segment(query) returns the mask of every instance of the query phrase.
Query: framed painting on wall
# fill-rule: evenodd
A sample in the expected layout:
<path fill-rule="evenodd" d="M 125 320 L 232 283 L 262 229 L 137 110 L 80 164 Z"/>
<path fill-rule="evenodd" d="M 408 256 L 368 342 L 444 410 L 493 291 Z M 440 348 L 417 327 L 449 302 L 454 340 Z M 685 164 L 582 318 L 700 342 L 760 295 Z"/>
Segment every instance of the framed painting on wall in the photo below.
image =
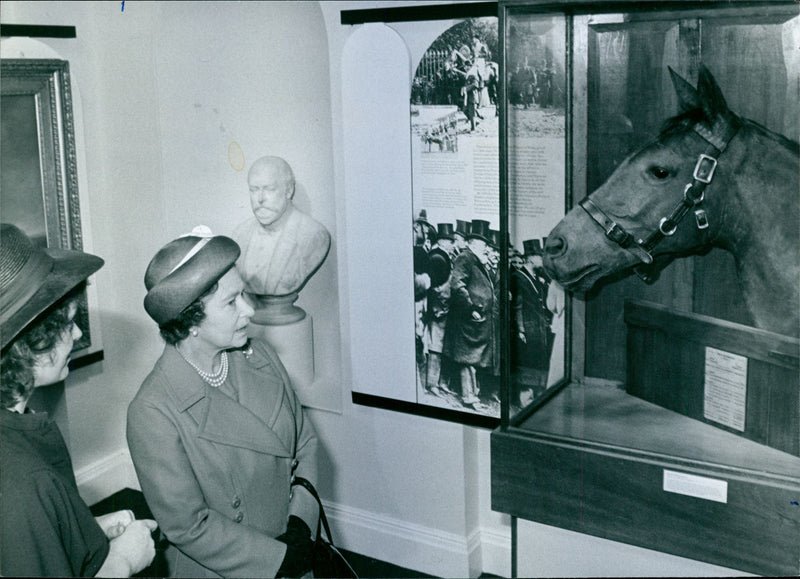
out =
<path fill-rule="evenodd" d="M 0 210 L 3 221 L 18 225 L 38 246 L 83 250 L 83 236 L 81 222 L 69 65 L 68 61 L 47 59 L 3 59 L 1 63 L 2 83 L 0 101 L 2 108 L 0 174 Z M 85 288 L 78 297 L 79 306 L 76 321 L 84 335 L 74 345 L 71 367 L 79 367 L 103 358 L 98 338 L 92 335 L 89 320 L 90 313 Z"/>

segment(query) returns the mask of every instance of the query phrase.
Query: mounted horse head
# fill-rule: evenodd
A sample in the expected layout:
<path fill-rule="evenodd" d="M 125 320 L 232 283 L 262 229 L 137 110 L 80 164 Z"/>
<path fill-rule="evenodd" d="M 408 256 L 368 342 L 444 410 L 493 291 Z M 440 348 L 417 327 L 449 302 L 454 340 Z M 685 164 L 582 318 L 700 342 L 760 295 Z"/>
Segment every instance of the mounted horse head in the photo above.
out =
<path fill-rule="evenodd" d="M 670 68 L 671 77 L 679 100 L 680 114 L 666 121 L 659 135 L 625 159 L 606 181 L 568 213 L 547 237 L 544 264 L 550 275 L 569 291 L 586 291 L 602 278 L 633 268 L 647 280 L 677 257 L 704 253 L 716 246 L 733 253 L 746 304 L 758 327 L 796 337 L 800 331 L 800 213 L 798 209 L 800 164 L 798 144 L 730 111 L 721 92 L 710 72 L 701 66 L 697 90 Z"/>

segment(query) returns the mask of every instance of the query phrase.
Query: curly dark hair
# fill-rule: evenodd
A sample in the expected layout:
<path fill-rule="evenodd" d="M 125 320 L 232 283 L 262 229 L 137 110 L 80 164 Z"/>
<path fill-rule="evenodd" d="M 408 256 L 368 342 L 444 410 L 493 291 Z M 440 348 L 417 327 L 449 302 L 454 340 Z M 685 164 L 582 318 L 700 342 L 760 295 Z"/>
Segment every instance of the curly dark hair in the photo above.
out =
<path fill-rule="evenodd" d="M 184 309 L 177 317 L 159 326 L 160 334 L 167 344 L 172 345 L 178 344 L 189 336 L 191 328 L 199 325 L 205 318 L 205 311 L 203 299 L 212 294 L 219 288 L 216 282 L 191 304 Z"/>
<path fill-rule="evenodd" d="M 64 337 L 65 332 L 71 329 L 73 321 L 70 317 L 70 308 L 75 300 L 74 291 L 70 293 L 49 308 L 24 330 L 3 350 L 0 359 L 0 404 L 7 409 L 12 407 L 29 397 L 34 387 L 34 368 L 37 356 L 50 353 Z"/>

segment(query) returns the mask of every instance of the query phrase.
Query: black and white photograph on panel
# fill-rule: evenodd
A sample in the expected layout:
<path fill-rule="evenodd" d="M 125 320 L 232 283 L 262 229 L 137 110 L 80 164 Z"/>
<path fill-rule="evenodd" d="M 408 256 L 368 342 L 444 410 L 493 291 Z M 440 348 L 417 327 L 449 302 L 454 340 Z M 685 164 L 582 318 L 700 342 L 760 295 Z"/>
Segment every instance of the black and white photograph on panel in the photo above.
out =
<path fill-rule="evenodd" d="M 496 16 L 457 20 L 434 39 L 420 57 L 413 76 L 410 96 L 413 209 L 412 215 L 415 316 L 414 338 L 415 342 L 417 397 L 420 404 L 500 418 L 500 303 L 499 156 L 498 49 Z"/>

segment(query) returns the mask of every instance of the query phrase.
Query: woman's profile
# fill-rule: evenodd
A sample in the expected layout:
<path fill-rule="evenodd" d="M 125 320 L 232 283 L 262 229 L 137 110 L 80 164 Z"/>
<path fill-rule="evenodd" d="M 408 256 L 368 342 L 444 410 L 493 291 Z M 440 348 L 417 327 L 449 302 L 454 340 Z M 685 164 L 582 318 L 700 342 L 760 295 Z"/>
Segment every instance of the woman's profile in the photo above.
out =
<path fill-rule="evenodd" d="M 68 449 L 56 424 L 44 413 L 35 413 L 27 406 L 35 388 L 60 382 L 68 376 L 72 344 L 83 335 L 74 320 L 78 305 L 73 296 L 75 288 L 104 264 L 102 258 L 78 251 L 37 248 L 17 226 L 2 223 L 0 231 L 0 327 L 2 332 L 0 436 L 0 572 L 3 576 L 126 577 L 143 570 L 155 557 L 155 549 L 151 533 L 157 527 L 153 520 L 135 520 L 132 512 L 126 510 L 95 518 L 79 494 Z"/>
<path fill-rule="evenodd" d="M 145 272 L 145 310 L 158 325 L 166 347 L 129 407 L 127 435 L 131 454 L 146 500 L 170 545 L 165 553 L 170 576 L 217 577 L 301 576 L 311 569 L 312 533 L 317 526 L 318 504 L 306 490 L 290 488 L 294 475 L 317 482 L 317 439 L 313 427 L 306 418 L 278 356 L 264 341 L 248 339 L 248 326 L 254 311 L 245 298 L 243 280 L 234 265 L 241 252 L 234 240 L 198 228 L 192 234 L 170 241 L 156 253 Z"/>

